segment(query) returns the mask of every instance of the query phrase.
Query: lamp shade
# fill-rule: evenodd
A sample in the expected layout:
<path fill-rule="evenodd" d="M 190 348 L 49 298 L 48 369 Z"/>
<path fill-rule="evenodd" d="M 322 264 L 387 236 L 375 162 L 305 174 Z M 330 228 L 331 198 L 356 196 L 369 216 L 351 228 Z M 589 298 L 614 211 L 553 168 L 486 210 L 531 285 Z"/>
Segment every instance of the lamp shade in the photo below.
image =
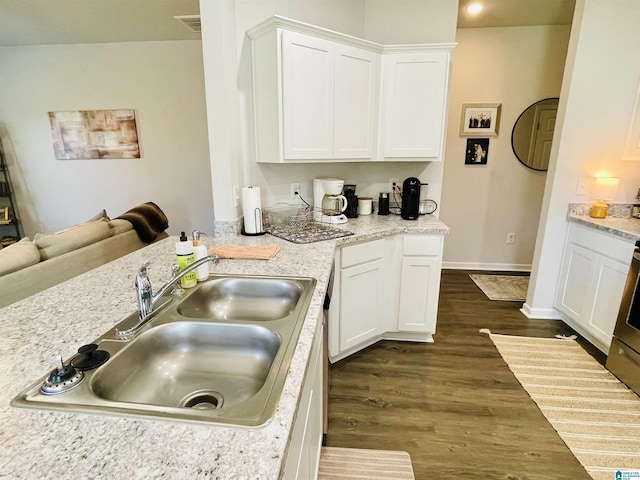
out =
<path fill-rule="evenodd" d="M 593 197 L 599 200 L 612 200 L 615 198 L 619 181 L 619 178 L 609 177 L 597 177 L 595 180 L 594 192 Z"/>

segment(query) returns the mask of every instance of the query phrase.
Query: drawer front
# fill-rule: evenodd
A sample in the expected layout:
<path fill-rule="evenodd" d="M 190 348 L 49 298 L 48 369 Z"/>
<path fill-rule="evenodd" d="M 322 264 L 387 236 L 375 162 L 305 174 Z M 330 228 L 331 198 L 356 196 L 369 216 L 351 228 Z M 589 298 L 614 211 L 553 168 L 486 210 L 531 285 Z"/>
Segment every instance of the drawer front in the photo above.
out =
<path fill-rule="evenodd" d="M 442 245 L 442 237 L 437 235 L 403 235 L 403 243 L 402 254 L 408 256 L 417 256 L 432 255 L 437 256 L 441 255 Z"/>
<path fill-rule="evenodd" d="M 384 240 L 381 239 L 360 244 L 342 247 L 341 252 L 341 267 L 346 268 L 350 266 L 372 261 L 383 258 L 385 253 L 384 246 Z"/>
<path fill-rule="evenodd" d="M 576 244 L 593 251 L 599 254 L 621 262 L 626 265 L 630 265 L 634 247 L 634 240 L 618 237 L 613 234 L 575 223 L 570 223 L 568 237 L 570 242 Z"/>

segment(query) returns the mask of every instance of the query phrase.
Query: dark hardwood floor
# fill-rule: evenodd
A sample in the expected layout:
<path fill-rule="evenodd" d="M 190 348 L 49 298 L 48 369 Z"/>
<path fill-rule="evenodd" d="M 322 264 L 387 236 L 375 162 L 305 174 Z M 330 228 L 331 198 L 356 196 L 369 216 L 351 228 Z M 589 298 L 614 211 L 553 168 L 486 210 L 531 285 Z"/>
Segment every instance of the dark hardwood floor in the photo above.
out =
<path fill-rule="evenodd" d="M 561 321 L 527 319 L 519 310 L 521 302 L 489 301 L 468 276 L 471 271 L 443 271 L 435 344 L 383 341 L 330 367 L 328 446 L 397 450 L 407 451 L 411 455 L 416 479 L 582 480 L 590 478 L 512 374 L 487 335 L 478 332 L 480 328 L 488 328 L 494 333 L 545 337 L 575 333 Z M 582 342 L 599 362 L 604 363 L 605 356 L 586 342 Z"/>

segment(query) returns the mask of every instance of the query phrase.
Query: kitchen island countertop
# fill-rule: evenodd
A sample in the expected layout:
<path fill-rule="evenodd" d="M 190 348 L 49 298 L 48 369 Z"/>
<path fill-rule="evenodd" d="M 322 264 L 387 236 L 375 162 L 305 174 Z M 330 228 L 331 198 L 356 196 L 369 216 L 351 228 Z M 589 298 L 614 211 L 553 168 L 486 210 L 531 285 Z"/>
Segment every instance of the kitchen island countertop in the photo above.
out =
<path fill-rule="evenodd" d="M 321 320 L 322 306 L 337 246 L 403 233 L 428 234 L 446 234 L 450 229 L 435 217 L 427 215 L 416 221 L 405 221 L 394 215 L 386 217 L 372 215 L 355 219 L 337 227 L 354 232 L 352 236 L 308 244 L 294 244 L 269 235 L 257 237 L 231 236 L 203 239 L 209 247 L 225 244 L 244 245 L 280 245 L 281 251 L 271 260 L 223 260 L 212 268 L 212 273 L 315 277 L 317 283 L 276 412 L 266 425 L 256 428 L 236 428 L 190 423 L 14 408 L 8 404 L 19 392 L 53 368 L 53 360 L 58 353 L 67 359 L 76 353 L 78 347 L 91 342 L 137 309 L 133 285 L 138 266 L 150 260 L 149 275 L 156 289 L 170 278 L 170 267 L 174 260 L 174 237 L 153 244 L 19 302 L 1 309 L 0 359 L 5 371 L 0 380 L 0 478 L 23 479 L 148 479 L 159 478 L 182 479 L 275 479 L 279 476 L 317 322 Z"/>

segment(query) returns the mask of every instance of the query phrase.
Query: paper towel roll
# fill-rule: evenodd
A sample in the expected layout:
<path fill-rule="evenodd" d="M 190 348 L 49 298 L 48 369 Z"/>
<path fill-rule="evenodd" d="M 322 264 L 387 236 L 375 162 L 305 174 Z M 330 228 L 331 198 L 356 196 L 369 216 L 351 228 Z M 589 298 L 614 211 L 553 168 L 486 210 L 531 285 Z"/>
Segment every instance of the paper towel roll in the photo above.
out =
<path fill-rule="evenodd" d="M 260 188 L 256 187 L 242 187 L 242 205 L 244 220 L 244 229 L 246 234 L 256 234 L 263 233 L 261 198 Z"/>

